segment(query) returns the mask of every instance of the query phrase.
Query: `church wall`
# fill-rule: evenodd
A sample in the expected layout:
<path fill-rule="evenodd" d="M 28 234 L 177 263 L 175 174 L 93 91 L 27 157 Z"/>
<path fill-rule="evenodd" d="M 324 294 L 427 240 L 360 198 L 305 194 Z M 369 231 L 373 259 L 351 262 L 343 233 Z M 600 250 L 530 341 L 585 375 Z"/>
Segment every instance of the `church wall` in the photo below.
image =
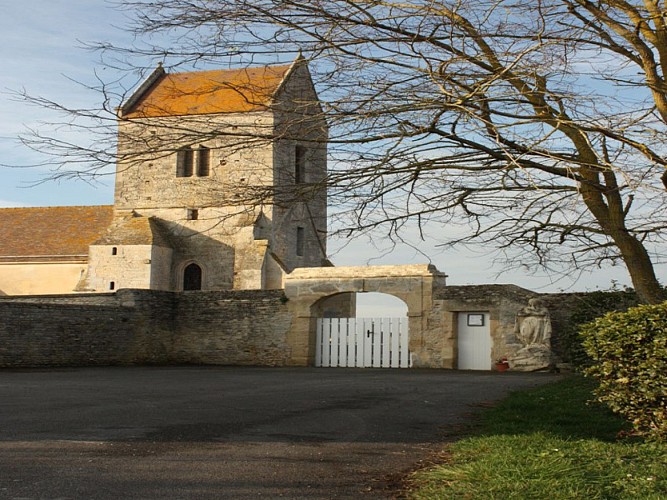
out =
<path fill-rule="evenodd" d="M 51 262 L 33 263 L 28 262 L 22 263 L 0 264 L 0 295 L 68 294 L 74 293 L 81 276 L 86 270 L 86 262 Z"/>
<path fill-rule="evenodd" d="M 118 162 L 116 178 L 115 208 L 118 216 L 133 212 L 146 217 L 155 217 L 167 226 L 174 251 L 170 279 L 172 291 L 182 289 L 182 269 L 192 261 L 202 267 L 203 288 L 210 290 L 246 288 L 276 287 L 282 274 L 264 258 L 270 253 L 288 271 L 297 267 L 321 266 L 326 256 L 326 234 L 327 224 L 326 189 L 315 193 L 312 188 L 326 177 L 326 127 L 306 65 L 296 65 L 276 96 L 275 106 L 270 110 L 262 111 L 118 120 Z M 188 176 L 178 175 L 178 150 L 189 146 L 193 152 L 193 174 Z M 307 150 L 306 173 L 302 183 L 295 183 L 294 174 L 297 145 Z M 197 165 L 201 146 L 210 151 L 210 167 L 206 175 L 199 175 Z M 248 238 L 247 233 L 261 216 L 267 223 L 262 235 Z M 151 279 L 165 279 L 162 270 Z"/>
<path fill-rule="evenodd" d="M 152 245 L 91 245 L 89 249 L 90 263 L 88 288 L 100 292 L 115 290 L 122 288 L 151 288 Z"/>
<path fill-rule="evenodd" d="M 182 271 L 190 263 L 195 263 L 203 269 L 203 288 L 209 290 L 225 290 L 234 288 L 235 251 L 241 254 L 254 249 L 254 244 L 249 247 L 239 241 L 239 231 L 245 227 L 251 227 L 260 212 L 260 200 L 254 199 L 257 193 L 256 186 L 269 186 L 272 180 L 272 146 L 268 139 L 247 144 L 249 135 L 267 135 L 266 129 L 272 127 L 272 117 L 264 112 L 226 115 L 208 115 L 151 119 L 143 121 L 119 121 L 119 164 L 116 181 L 116 209 L 121 213 L 132 210 L 145 217 L 156 217 L 167 227 L 174 247 L 173 262 L 169 274 L 172 290 L 182 290 Z M 210 170 L 208 176 L 177 177 L 177 150 L 183 145 L 191 145 L 196 150 L 200 144 L 210 148 Z M 144 140 L 159 152 L 151 159 L 140 158 L 132 165 L 122 161 L 133 149 L 146 147 Z"/>
<path fill-rule="evenodd" d="M 140 121 L 119 121 L 119 131 L 118 164 L 116 178 L 115 205 L 117 210 L 126 210 L 146 208 L 201 208 L 213 206 L 241 207 L 252 192 L 243 188 L 271 184 L 272 144 L 268 139 L 257 140 L 250 137 L 261 135 L 270 137 L 273 121 L 269 112 L 238 114 L 151 118 Z M 177 150 L 185 146 L 193 147 L 195 168 L 192 176 L 177 177 Z M 201 144 L 210 149 L 210 166 L 209 175 L 199 177 L 196 172 L 197 150 Z"/>
<path fill-rule="evenodd" d="M 263 239 L 257 239 L 252 226 L 239 228 L 236 239 L 236 248 L 240 248 L 244 250 L 236 253 L 234 261 L 234 289 L 262 289 L 267 288 L 264 270 L 264 263 L 267 255 L 268 241 Z"/>
<path fill-rule="evenodd" d="M 278 256 L 288 272 L 301 267 L 318 267 L 323 265 L 325 260 L 325 254 L 322 248 L 326 246 L 326 231 L 322 227 L 321 222 L 322 218 L 317 218 L 315 208 L 298 203 L 287 209 L 274 208 L 273 213 L 275 224 L 273 234 L 271 249 Z M 299 231 L 303 231 L 303 243 L 299 249 Z"/>
<path fill-rule="evenodd" d="M 160 225 L 167 230 L 173 250 L 153 248 L 151 283 L 155 283 L 157 289 L 182 290 L 182 270 L 190 263 L 195 263 L 203 269 L 203 289 L 216 290 L 232 289 L 234 278 L 234 248 L 237 244 L 240 223 L 245 224 L 252 219 L 247 217 L 240 221 L 238 216 L 232 216 L 224 209 L 212 207 L 199 209 L 197 220 L 187 220 L 186 210 L 181 208 L 168 208 L 142 209 L 135 211 L 141 216 L 158 218 Z M 155 257 L 155 252 L 159 252 L 160 258 Z M 159 289 L 156 283 L 160 283 Z"/>
<path fill-rule="evenodd" d="M 172 265 L 173 249 L 156 246 L 153 246 L 151 252 L 151 263 L 150 288 L 156 290 L 172 290 L 172 273 L 171 271 Z"/>
<path fill-rule="evenodd" d="M 282 264 L 277 261 L 273 253 L 267 252 L 265 255 L 262 272 L 263 288 L 269 290 L 284 289 L 286 273 L 282 266 Z"/>

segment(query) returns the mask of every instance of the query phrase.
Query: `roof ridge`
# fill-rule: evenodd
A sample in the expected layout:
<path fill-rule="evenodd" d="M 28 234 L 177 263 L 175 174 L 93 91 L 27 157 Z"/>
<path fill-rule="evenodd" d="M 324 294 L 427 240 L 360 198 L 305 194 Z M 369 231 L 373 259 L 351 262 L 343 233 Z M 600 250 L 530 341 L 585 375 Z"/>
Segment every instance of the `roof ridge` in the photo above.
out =
<path fill-rule="evenodd" d="M 38 206 L 10 207 L 0 207 L 0 210 L 12 210 L 16 209 L 20 210 L 33 209 L 43 209 L 66 208 L 112 208 L 115 206 L 112 204 L 106 204 L 104 205 L 60 205 Z"/>
<path fill-rule="evenodd" d="M 120 117 L 130 111 L 133 106 L 139 101 L 144 94 L 166 75 L 166 72 L 163 67 L 161 61 L 150 75 L 146 79 L 130 96 L 127 101 L 118 108 L 117 113 L 119 117 Z"/>
<path fill-rule="evenodd" d="M 190 74 L 218 73 L 225 72 L 235 72 L 250 71 L 254 70 L 270 68 L 274 69 L 283 68 L 287 69 L 291 68 L 294 62 L 287 64 L 270 64 L 254 66 L 241 66 L 237 68 L 224 68 L 210 69 L 175 72 L 171 73 L 166 71 L 166 76 L 174 76 Z"/>

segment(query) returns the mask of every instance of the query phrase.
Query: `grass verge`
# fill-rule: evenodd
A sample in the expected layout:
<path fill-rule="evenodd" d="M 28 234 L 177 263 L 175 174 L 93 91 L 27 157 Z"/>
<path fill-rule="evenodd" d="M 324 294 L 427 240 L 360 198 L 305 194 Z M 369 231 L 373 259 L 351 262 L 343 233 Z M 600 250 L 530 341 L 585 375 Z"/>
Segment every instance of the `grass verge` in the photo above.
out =
<path fill-rule="evenodd" d="M 625 429 L 624 423 L 600 405 L 590 403 L 592 386 L 589 381 L 573 375 L 556 383 L 516 393 L 483 414 L 479 432 L 448 446 L 446 463 L 416 472 L 411 478 L 407 498 L 416 499 L 662 499 L 667 498 L 667 444 L 616 437 Z"/>

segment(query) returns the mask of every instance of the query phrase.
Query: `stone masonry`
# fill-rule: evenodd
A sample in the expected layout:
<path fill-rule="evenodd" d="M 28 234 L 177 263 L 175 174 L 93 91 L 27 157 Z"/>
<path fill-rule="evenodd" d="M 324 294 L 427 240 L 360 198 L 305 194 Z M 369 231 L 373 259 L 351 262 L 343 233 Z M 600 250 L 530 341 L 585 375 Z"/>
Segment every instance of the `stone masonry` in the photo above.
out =
<path fill-rule="evenodd" d="M 354 294 L 366 292 L 388 293 L 400 298 L 408 305 L 409 341 L 413 367 L 457 369 L 457 317 L 469 311 L 489 311 L 492 345 L 487 368 L 492 370 L 493 360 L 510 354 L 508 350 L 516 341 L 514 329 L 517 312 L 536 294 L 513 285 L 446 286 L 444 275 L 428 264 L 405 266 L 388 266 L 297 269 L 287 276 L 284 290 L 206 291 L 180 292 L 134 289 L 121 289 L 117 293 L 13 297 L 0 297 L 0 367 L 40 366 L 75 366 L 133 364 L 193 364 L 283 366 L 308 366 L 314 363 L 316 318 L 324 316 L 349 317 L 354 311 Z M 559 325 L 568 320 L 561 310 Z"/>
<path fill-rule="evenodd" d="M 144 364 L 195 364 L 280 366 L 288 363 L 291 354 L 286 335 L 292 322 L 282 291 L 245 291 L 176 293 L 146 290 L 120 290 L 115 293 L 68 296 L 46 296 L 26 298 L 0 298 L 0 367 L 77 366 Z"/>

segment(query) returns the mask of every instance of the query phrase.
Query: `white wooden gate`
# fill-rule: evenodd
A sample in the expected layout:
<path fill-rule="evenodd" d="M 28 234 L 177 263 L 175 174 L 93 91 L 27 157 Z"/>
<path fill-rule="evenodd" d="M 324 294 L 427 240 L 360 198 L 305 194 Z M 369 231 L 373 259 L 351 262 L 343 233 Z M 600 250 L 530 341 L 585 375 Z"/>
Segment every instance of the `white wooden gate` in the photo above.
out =
<path fill-rule="evenodd" d="M 410 366 L 410 355 L 408 345 L 408 317 L 398 318 L 318 318 L 317 323 L 316 354 L 315 365 L 321 367 L 365 367 L 406 368 Z"/>

